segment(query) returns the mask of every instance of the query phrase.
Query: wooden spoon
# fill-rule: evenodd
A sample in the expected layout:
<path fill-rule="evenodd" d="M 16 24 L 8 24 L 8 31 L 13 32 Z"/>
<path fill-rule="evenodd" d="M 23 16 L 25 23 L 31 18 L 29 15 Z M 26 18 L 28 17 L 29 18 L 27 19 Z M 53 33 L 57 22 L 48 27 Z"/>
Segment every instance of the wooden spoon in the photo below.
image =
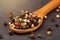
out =
<path fill-rule="evenodd" d="M 59 6 L 60 0 L 53 0 L 51 1 L 40 9 L 36 10 L 37 11 L 32 12 L 33 14 L 39 16 L 41 18 L 41 22 L 38 24 L 39 25 L 33 28 L 23 30 L 25 29 L 16 29 L 12 26 L 10 26 L 10 30 L 17 33 L 24 33 L 31 32 L 39 28 L 43 22 L 43 19 L 46 14 L 47 16 L 47 14 L 58 6 Z"/>

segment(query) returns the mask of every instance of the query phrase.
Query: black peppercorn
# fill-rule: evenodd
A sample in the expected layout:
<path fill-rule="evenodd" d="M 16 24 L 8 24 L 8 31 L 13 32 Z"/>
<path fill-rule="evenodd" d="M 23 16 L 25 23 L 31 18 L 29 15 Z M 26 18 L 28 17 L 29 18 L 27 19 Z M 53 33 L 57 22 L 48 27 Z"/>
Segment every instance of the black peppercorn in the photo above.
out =
<path fill-rule="evenodd" d="M 27 23 L 28 26 L 31 27 L 32 23 Z"/>
<path fill-rule="evenodd" d="M 55 19 L 53 18 L 50 20 L 53 22 L 55 22 Z"/>
<path fill-rule="evenodd" d="M 13 32 L 11 32 L 7 33 L 11 36 L 13 36 Z"/>
<path fill-rule="evenodd" d="M 57 24 L 55 24 L 55 27 L 59 27 L 59 25 Z"/>
<path fill-rule="evenodd" d="M 52 31 L 52 28 L 50 27 L 47 28 L 48 31 Z"/>
<path fill-rule="evenodd" d="M 11 19 L 11 22 L 14 23 L 15 21 L 15 19 Z"/>
<path fill-rule="evenodd" d="M 3 39 L 3 35 L 1 33 L 0 35 L 0 39 Z"/>
<path fill-rule="evenodd" d="M 7 26 L 8 25 L 7 22 L 4 22 L 4 26 Z"/>
<path fill-rule="evenodd" d="M 34 26 L 37 26 L 38 24 L 38 22 L 33 22 Z"/>

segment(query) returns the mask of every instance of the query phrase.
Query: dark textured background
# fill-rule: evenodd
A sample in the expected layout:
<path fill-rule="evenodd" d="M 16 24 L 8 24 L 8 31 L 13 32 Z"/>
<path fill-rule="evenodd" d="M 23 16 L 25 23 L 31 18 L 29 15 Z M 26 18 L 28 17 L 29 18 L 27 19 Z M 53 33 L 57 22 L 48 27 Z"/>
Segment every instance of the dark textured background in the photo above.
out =
<path fill-rule="evenodd" d="M 7 22 L 8 23 L 10 19 L 8 18 L 8 14 L 11 10 L 15 16 L 21 14 L 20 11 L 21 9 L 25 9 L 29 11 L 30 12 L 34 11 L 40 8 L 44 5 L 50 1 L 51 0 L 0 0 L 0 33 L 4 35 L 2 36 L 5 38 L 1 39 L 0 40 L 32 40 L 29 38 L 29 34 L 20 35 L 14 34 L 14 36 L 9 36 L 8 33 L 10 30 L 9 31 L 9 26 L 4 27 L 6 26 L 3 26 L 4 21 L 5 22 Z M 37 38 L 37 37 L 36 35 L 36 39 L 33 40 L 60 40 L 60 27 L 56 28 L 55 25 L 55 24 L 59 24 L 60 26 L 60 19 L 56 19 L 55 16 L 57 14 L 59 14 L 60 16 L 60 13 L 57 13 L 54 9 L 52 12 L 51 11 L 49 15 L 48 13 L 48 19 L 46 21 L 45 19 L 41 27 L 42 28 L 39 28 L 36 32 L 35 30 L 35 34 L 38 35 L 40 32 L 42 34 L 43 38 Z M 46 34 L 47 30 L 47 26 L 48 27 L 51 26 L 53 30 L 52 35 L 53 36 L 47 36 Z M 56 21 L 55 22 L 51 22 L 52 17 L 53 19 L 54 17 Z"/>

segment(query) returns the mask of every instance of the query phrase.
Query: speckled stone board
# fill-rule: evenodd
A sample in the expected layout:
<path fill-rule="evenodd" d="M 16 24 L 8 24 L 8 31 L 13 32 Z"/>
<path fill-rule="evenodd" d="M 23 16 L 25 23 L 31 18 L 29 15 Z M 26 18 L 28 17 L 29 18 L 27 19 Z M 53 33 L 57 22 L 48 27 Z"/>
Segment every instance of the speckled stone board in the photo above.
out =
<path fill-rule="evenodd" d="M 30 12 L 32 12 L 40 8 L 46 4 L 50 1 L 52 0 L 0 0 L 0 34 L 2 34 L 3 38 L 1 39 L 0 40 L 32 40 L 32 39 L 30 39 L 29 35 L 31 34 L 27 33 L 29 34 L 15 34 L 11 36 L 8 34 L 10 30 L 9 27 L 10 26 L 4 26 L 4 24 L 2 23 L 7 22 L 7 24 L 10 20 L 8 16 L 9 12 L 12 11 L 14 15 L 14 16 L 22 14 L 20 12 L 20 10 L 25 9 L 29 11 Z M 59 14 L 60 16 L 60 13 L 58 13 L 55 11 L 56 9 L 52 11 L 51 10 L 50 14 L 46 15 L 49 17 L 45 20 L 44 21 L 40 28 L 34 32 L 36 37 L 36 39 L 33 39 L 34 40 L 60 40 L 60 23 L 60 19 L 56 19 L 55 16 L 57 14 Z M 52 27 L 53 31 L 51 36 L 47 36 L 46 34 L 47 30 L 47 27 Z M 44 38 L 38 38 L 37 36 L 39 33 L 43 35 L 41 36 Z M 55 22 L 50 21 L 54 18 L 55 20 Z M 59 27 L 55 27 L 56 23 L 57 25 L 58 23 Z"/>

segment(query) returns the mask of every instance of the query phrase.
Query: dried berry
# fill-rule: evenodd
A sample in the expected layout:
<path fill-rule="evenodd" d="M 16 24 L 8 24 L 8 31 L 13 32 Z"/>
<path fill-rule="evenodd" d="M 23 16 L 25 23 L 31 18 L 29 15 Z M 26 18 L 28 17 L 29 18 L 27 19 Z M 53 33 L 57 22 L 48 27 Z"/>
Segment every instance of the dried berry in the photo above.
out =
<path fill-rule="evenodd" d="M 42 38 L 42 35 L 40 34 L 38 34 L 38 38 Z"/>
<path fill-rule="evenodd" d="M 13 19 L 13 13 L 11 11 L 9 14 L 9 18 L 12 19 Z"/>
<path fill-rule="evenodd" d="M 41 19 L 37 16 L 32 14 L 33 14 L 28 12 L 28 11 L 21 10 L 22 13 L 25 13 L 19 16 L 17 16 L 12 19 L 11 19 L 11 22 L 9 22 L 9 24 L 13 24 L 16 25 L 13 27 L 17 29 L 27 29 L 27 28 L 31 28 L 34 27 L 38 25 L 38 23 L 40 23 L 41 22 Z M 10 15 L 12 15 L 12 13 Z M 11 26 L 11 25 L 10 25 Z M 13 26 L 13 25 L 12 26 Z"/>
<path fill-rule="evenodd" d="M 46 19 L 47 19 L 47 16 L 43 17 Z"/>
<path fill-rule="evenodd" d="M 3 39 L 3 35 L 1 33 L 0 35 L 0 39 Z"/>
<path fill-rule="evenodd" d="M 59 16 L 57 13 L 56 18 L 60 18 L 60 14 Z"/>
<path fill-rule="evenodd" d="M 12 33 L 14 32 L 12 32 L 7 33 L 11 36 L 15 35 Z"/>
<path fill-rule="evenodd" d="M 48 31 L 52 31 L 52 28 L 50 27 L 47 28 Z"/>
<path fill-rule="evenodd" d="M 59 27 L 59 24 L 55 24 L 55 27 Z"/>
<path fill-rule="evenodd" d="M 60 12 L 60 10 L 58 9 L 56 9 L 56 12 Z"/>
<path fill-rule="evenodd" d="M 50 20 L 53 22 L 55 22 L 55 19 L 53 18 Z"/>
<path fill-rule="evenodd" d="M 31 26 L 33 29 L 34 25 L 34 24 L 32 24 Z"/>
<path fill-rule="evenodd" d="M 33 22 L 34 26 L 37 26 L 38 24 L 38 22 Z"/>
<path fill-rule="evenodd" d="M 58 8 L 60 9 L 60 5 Z"/>
<path fill-rule="evenodd" d="M 32 39 L 35 39 L 35 34 L 30 34 L 30 38 Z"/>
<path fill-rule="evenodd" d="M 8 25 L 7 22 L 4 22 L 4 26 L 7 26 Z"/>
<path fill-rule="evenodd" d="M 14 23 L 15 21 L 15 19 L 11 19 L 11 22 Z"/>
<path fill-rule="evenodd" d="M 47 31 L 47 35 L 49 36 L 53 33 L 51 31 Z"/>

